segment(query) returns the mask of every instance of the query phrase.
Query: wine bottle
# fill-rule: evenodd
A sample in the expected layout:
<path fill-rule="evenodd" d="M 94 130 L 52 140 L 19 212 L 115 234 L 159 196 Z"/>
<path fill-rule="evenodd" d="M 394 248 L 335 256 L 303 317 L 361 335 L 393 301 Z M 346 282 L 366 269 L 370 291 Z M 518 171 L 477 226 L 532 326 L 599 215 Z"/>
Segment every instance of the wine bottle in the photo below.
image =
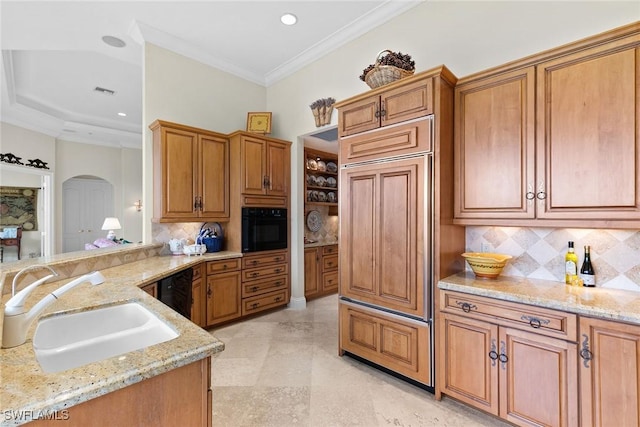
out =
<path fill-rule="evenodd" d="M 588 287 L 595 287 L 595 274 L 594 269 L 591 262 L 590 255 L 590 246 L 584 246 L 585 255 L 584 253 L 584 260 L 580 272 L 580 276 L 583 281 L 583 286 Z"/>
<path fill-rule="evenodd" d="M 576 278 L 578 273 L 577 270 L 578 258 L 574 250 L 574 242 L 569 240 L 568 245 L 568 250 L 565 256 L 565 280 L 566 284 L 572 284 L 572 281 Z"/>

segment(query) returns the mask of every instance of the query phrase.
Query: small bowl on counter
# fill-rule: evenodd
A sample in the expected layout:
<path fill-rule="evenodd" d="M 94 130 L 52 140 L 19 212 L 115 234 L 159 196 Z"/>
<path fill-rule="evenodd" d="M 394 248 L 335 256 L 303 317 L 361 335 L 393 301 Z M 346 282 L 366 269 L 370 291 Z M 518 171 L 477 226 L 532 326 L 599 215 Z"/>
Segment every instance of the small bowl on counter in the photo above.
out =
<path fill-rule="evenodd" d="M 191 245 L 188 245 L 183 248 L 183 252 L 184 254 L 189 256 L 194 255 L 200 255 L 204 254 L 207 250 L 206 246 L 203 244 L 195 244 Z"/>
<path fill-rule="evenodd" d="M 512 256 L 503 254 L 475 252 L 471 252 L 462 254 L 474 273 L 478 278 L 495 279 L 500 275 L 508 260 L 512 258 Z"/>

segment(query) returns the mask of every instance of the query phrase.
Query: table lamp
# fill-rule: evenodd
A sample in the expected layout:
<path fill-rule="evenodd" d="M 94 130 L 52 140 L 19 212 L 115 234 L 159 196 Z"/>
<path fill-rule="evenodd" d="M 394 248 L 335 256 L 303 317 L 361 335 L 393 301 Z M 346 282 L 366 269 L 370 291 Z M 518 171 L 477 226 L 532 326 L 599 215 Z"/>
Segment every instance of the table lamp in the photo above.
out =
<path fill-rule="evenodd" d="M 107 235 L 106 238 L 112 240 L 116 241 L 116 238 L 114 230 L 118 230 L 121 229 L 121 226 L 118 219 L 115 217 L 107 217 L 104 222 L 102 226 L 102 230 L 109 230 Z"/>

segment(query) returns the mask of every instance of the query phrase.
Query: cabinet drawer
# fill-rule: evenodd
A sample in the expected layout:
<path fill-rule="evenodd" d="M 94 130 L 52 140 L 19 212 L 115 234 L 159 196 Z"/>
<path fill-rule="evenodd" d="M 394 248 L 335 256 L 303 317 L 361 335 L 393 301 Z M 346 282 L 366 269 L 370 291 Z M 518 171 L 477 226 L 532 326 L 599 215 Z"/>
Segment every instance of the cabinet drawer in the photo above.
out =
<path fill-rule="evenodd" d="M 382 158 L 392 156 L 431 151 L 431 120 L 426 118 L 400 125 L 392 126 L 371 132 L 355 135 L 340 141 L 340 157 L 344 164 Z"/>
<path fill-rule="evenodd" d="M 247 256 L 242 259 L 242 268 L 245 269 L 280 263 L 286 263 L 288 260 L 288 251 L 279 251 L 277 252 L 271 252 L 267 254 L 261 255 L 257 255 Z"/>
<path fill-rule="evenodd" d="M 338 245 L 332 245 L 328 246 L 324 246 L 322 249 L 323 256 L 324 255 L 338 254 Z"/>
<path fill-rule="evenodd" d="M 339 282 L 338 273 L 337 271 L 331 271 L 333 272 L 324 273 L 322 277 L 323 277 L 323 289 L 324 291 L 333 290 L 337 290 Z"/>
<path fill-rule="evenodd" d="M 232 271 L 240 269 L 241 262 L 241 258 L 236 258 L 232 259 L 228 259 L 216 261 L 207 261 L 207 274 L 214 274 L 222 272 Z"/>
<path fill-rule="evenodd" d="M 269 207 L 287 207 L 287 197 L 261 196 L 243 196 L 243 206 Z"/>
<path fill-rule="evenodd" d="M 261 280 L 244 282 L 242 288 L 242 297 L 245 298 L 254 296 L 277 290 L 288 289 L 288 276 L 286 275 L 274 277 L 266 280 Z"/>
<path fill-rule="evenodd" d="M 461 293 L 443 291 L 440 301 L 442 311 L 461 314 L 465 316 L 489 321 L 502 325 L 515 327 L 520 329 L 531 330 L 537 333 L 573 341 L 577 341 L 577 316 L 574 314 L 522 304 L 487 298 Z"/>
<path fill-rule="evenodd" d="M 288 273 L 288 264 L 278 264 L 270 266 L 259 268 L 252 268 L 242 271 L 242 278 L 243 282 L 276 275 L 280 275 Z"/>
<path fill-rule="evenodd" d="M 289 300 L 288 288 L 258 296 L 244 299 L 242 302 L 242 315 L 245 315 L 258 312 L 283 305 L 287 304 Z"/>
<path fill-rule="evenodd" d="M 323 261 L 323 263 L 322 267 L 323 271 L 328 271 L 337 270 L 338 266 L 338 256 L 337 254 L 335 255 L 323 256 L 322 263 Z"/>
<path fill-rule="evenodd" d="M 428 385 L 431 381 L 431 369 L 429 324 L 387 314 L 383 312 L 354 305 L 349 303 L 341 302 L 339 306 L 340 324 L 340 349 L 355 354 L 391 370 Z"/>

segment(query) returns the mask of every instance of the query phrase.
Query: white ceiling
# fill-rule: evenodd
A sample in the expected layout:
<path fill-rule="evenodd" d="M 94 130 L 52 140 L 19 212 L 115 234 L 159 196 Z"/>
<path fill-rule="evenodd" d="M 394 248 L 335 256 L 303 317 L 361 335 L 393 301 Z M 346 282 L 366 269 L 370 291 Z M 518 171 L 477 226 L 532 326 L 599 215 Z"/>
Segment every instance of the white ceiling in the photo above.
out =
<path fill-rule="evenodd" d="M 147 41 L 265 86 L 272 84 L 345 43 L 380 25 L 421 2 L 417 1 L 344 1 L 315 0 L 311 1 L 165 1 L 10 1 L 0 0 L 0 42 L 2 50 L 2 98 L 1 121 L 41 132 L 54 137 L 72 141 L 129 147 L 141 147 L 142 113 L 142 44 Z M 125 48 L 113 48 L 100 40 L 104 35 L 116 36 L 126 42 Z M 279 17 L 287 11 L 298 16 L 298 23 L 290 28 L 282 24 Z M 93 91 L 96 86 L 116 91 L 113 97 Z M 127 117 L 118 117 L 117 112 L 125 112 Z"/>

